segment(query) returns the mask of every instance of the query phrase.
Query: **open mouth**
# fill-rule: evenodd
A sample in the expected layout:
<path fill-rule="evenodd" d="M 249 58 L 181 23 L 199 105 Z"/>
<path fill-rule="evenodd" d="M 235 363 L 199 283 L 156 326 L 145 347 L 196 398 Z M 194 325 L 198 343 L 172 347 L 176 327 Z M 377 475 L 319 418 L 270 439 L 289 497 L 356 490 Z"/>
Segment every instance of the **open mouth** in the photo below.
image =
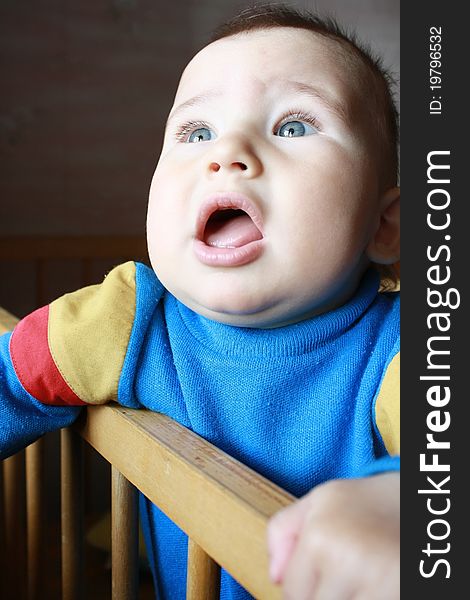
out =
<path fill-rule="evenodd" d="M 227 208 L 215 211 L 210 217 L 206 224 L 203 235 L 203 240 L 206 245 L 218 248 L 237 248 L 258 240 L 262 239 L 263 235 L 250 216 L 243 209 L 238 209 Z"/>
<path fill-rule="evenodd" d="M 205 264 L 224 266 L 237 266 L 251 262 L 258 257 L 262 249 L 262 242 L 264 238 L 262 230 L 262 219 L 256 206 L 247 197 L 234 193 L 213 195 L 202 207 L 198 219 L 197 231 L 195 243 L 195 251 L 198 258 Z"/>

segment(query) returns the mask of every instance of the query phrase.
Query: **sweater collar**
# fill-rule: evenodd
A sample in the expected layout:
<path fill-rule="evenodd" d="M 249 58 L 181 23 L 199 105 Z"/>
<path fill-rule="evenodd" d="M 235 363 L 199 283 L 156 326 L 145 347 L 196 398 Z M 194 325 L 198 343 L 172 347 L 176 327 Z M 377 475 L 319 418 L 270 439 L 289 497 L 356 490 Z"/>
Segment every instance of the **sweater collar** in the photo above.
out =
<path fill-rule="evenodd" d="M 220 323 L 197 314 L 171 296 L 167 297 L 167 302 L 178 311 L 181 323 L 200 344 L 219 353 L 227 355 L 272 357 L 279 356 L 295 356 L 310 352 L 339 336 L 351 327 L 365 312 L 377 296 L 379 284 L 379 274 L 373 269 L 369 269 L 364 276 L 355 295 L 345 304 L 338 308 L 295 324 L 273 329 L 262 329 L 239 327 Z"/>

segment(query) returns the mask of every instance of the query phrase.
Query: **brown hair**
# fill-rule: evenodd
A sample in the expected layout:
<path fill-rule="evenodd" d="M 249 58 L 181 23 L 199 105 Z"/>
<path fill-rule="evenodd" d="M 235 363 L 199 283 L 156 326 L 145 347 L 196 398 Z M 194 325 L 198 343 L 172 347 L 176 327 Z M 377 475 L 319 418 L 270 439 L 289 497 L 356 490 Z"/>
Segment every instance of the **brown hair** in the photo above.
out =
<path fill-rule="evenodd" d="M 305 29 L 339 42 L 349 51 L 353 58 L 357 59 L 365 66 L 373 85 L 368 87 L 368 92 L 373 94 L 377 135 L 382 147 L 384 179 L 388 188 L 396 185 L 398 178 L 398 145 L 399 141 L 398 124 L 398 112 L 395 104 L 393 91 L 396 83 L 392 75 L 384 66 L 380 57 L 374 54 L 370 48 L 360 41 L 352 31 L 348 31 L 331 17 L 321 17 L 308 11 L 300 11 L 283 4 L 263 4 L 246 8 L 237 15 L 217 28 L 210 37 L 210 42 L 243 33 L 259 30 L 282 27 Z M 394 288 L 400 274 L 394 265 L 375 265 L 382 276 L 382 286 L 386 289 Z"/>

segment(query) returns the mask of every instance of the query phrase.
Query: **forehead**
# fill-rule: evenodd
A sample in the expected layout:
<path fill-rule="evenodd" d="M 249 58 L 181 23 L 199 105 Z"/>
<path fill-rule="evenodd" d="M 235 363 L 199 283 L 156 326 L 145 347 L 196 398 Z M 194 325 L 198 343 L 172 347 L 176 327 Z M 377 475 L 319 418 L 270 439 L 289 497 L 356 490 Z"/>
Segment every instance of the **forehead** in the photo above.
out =
<path fill-rule="evenodd" d="M 338 40 L 331 39 L 307 30 L 291 28 L 274 28 L 246 32 L 216 41 L 202 49 L 190 62 L 182 75 L 175 99 L 175 104 L 180 104 L 200 94 L 213 93 L 214 95 L 228 93 L 262 93 L 273 87 L 283 88 L 283 81 L 294 81 L 300 84 L 319 86 L 336 102 L 352 106 L 361 102 L 364 88 L 365 70 L 359 59 Z"/>

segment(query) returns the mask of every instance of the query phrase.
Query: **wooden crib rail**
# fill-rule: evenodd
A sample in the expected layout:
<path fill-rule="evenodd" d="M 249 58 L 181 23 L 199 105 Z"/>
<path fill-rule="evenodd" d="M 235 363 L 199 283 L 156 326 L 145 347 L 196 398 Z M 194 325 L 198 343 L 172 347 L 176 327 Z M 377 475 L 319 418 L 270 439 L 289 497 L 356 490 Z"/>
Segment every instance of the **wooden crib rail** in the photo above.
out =
<path fill-rule="evenodd" d="M 83 581 L 81 545 L 83 538 L 81 495 L 81 437 L 101 454 L 112 466 L 112 566 L 112 596 L 114 600 L 131 600 L 137 597 L 136 575 L 137 571 L 137 488 L 189 535 L 187 600 L 216 600 L 221 565 L 257 598 L 273 600 L 281 597 L 280 589 L 271 583 L 268 576 L 266 529 L 269 518 L 280 509 L 294 501 L 291 495 L 190 431 L 163 415 L 149 411 L 129 409 L 113 404 L 85 409 L 73 427 L 62 431 L 62 554 L 63 600 L 79 600 Z M 41 496 L 37 483 L 26 490 L 33 496 L 27 500 L 28 546 L 39 547 L 36 532 L 40 530 L 41 513 L 36 509 Z M 17 482 L 25 473 L 13 457 L 3 462 L 10 462 L 8 474 L 4 478 L 4 498 L 10 497 L 22 484 Z M 28 547 L 27 571 L 30 578 L 37 577 L 38 552 Z M 0 333 L 11 329 L 17 320 L 0 307 Z M 40 467 L 34 466 L 35 456 L 31 451 L 37 443 L 27 449 L 27 478 Z M 14 518 L 10 500 L 8 520 Z M 37 597 L 29 586 L 28 598 Z M 11 535 L 6 527 L 6 543 Z M 18 533 L 17 524 L 9 530 Z M 4 463 L 4 474 L 8 471 Z"/>
<path fill-rule="evenodd" d="M 124 408 L 117 405 L 107 405 L 88 409 L 74 427 L 84 439 L 187 533 L 193 542 L 229 572 L 256 597 L 270 599 L 280 597 L 279 590 L 269 582 L 266 539 L 266 525 L 272 515 L 293 500 L 291 496 L 264 478 L 185 428 L 161 414 Z"/>

